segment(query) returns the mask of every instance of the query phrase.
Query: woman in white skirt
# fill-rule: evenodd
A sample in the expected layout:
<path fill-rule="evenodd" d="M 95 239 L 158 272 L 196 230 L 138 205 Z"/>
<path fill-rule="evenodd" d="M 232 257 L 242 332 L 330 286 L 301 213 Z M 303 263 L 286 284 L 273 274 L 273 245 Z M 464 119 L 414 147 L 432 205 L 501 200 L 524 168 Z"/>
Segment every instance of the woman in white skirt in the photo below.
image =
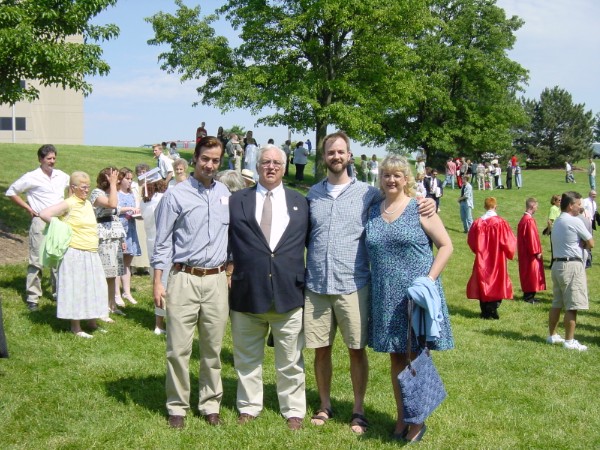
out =
<path fill-rule="evenodd" d="M 53 217 L 57 217 L 71 226 L 72 232 L 70 244 L 58 268 L 57 295 L 57 318 L 71 320 L 71 332 L 82 338 L 92 338 L 93 336 L 83 331 L 80 324 L 80 320 L 87 320 L 90 330 L 98 329 L 96 318 L 108 316 L 108 306 L 107 301 L 108 289 L 101 262 L 98 252 L 98 235 L 95 215 L 92 205 L 87 199 L 90 188 L 90 178 L 85 172 L 74 172 L 70 179 L 71 196 L 65 200 L 41 211 L 39 216 L 49 224 Z"/>
<path fill-rule="evenodd" d="M 90 198 L 96 217 L 99 242 L 98 251 L 102 264 L 105 277 L 109 288 L 108 305 L 110 312 L 117 315 L 125 315 L 121 310 L 117 308 L 115 292 L 116 277 L 122 276 L 125 272 L 123 258 L 123 253 L 126 233 L 118 217 L 119 212 L 117 191 L 118 171 L 117 167 L 108 167 L 101 170 L 97 178 L 97 188 L 91 192 Z M 100 319 L 108 323 L 115 322 L 108 315 Z"/>

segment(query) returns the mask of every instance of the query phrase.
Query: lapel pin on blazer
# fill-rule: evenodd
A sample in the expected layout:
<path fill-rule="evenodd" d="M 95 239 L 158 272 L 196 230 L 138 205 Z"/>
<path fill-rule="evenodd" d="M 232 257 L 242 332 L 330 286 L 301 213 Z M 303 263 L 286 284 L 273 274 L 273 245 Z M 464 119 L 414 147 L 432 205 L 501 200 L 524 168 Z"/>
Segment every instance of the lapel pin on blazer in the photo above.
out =
<path fill-rule="evenodd" d="M 295 205 L 293 208 L 294 211 L 297 211 L 298 209 L 297 205 L 296 207 Z"/>

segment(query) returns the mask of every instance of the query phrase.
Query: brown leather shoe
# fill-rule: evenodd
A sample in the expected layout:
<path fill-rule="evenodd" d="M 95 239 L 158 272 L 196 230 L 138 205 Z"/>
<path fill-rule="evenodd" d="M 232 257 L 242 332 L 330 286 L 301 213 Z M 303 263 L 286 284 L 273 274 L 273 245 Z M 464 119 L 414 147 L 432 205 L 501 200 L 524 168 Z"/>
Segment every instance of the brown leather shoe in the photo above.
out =
<path fill-rule="evenodd" d="M 184 428 L 185 420 L 185 416 L 177 415 L 170 415 L 168 419 L 168 423 L 170 428 L 176 429 L 180 429 Z"/>
<path fill-rule="evenodd" d="M 217 426 L 222 425 L 222 422 L 219 413 L 213 413 L 211 414 L 205 415 L 204 418 L 209 425 L 213 426 Z"/>
<path fill-rule="evenodd" d="M 254 420 L 256 417 L 249 414 L 243 413 L 241 413 L 238 418 L 238 424 L 243 425 Z"/>
<path fill-rule="evenodd" d="M 303 426 L 303 419 L 298 417 L 291 417 L 287 419 L 287 424 L 289 429 L 293 431 L 297 431 L 301 429 Z"/>

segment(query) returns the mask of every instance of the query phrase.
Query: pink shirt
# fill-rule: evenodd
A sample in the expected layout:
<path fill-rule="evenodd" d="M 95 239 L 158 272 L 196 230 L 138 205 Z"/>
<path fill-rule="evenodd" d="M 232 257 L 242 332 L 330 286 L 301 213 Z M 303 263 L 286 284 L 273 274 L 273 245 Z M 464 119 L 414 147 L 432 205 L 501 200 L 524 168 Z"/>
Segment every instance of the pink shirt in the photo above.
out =
<path fill-rule="evenodd" d="M 446 174 L 449 175 L 455 175 L 456 173 L 456 164 L 452 161 L 448 161 L 446 164 Z"/>

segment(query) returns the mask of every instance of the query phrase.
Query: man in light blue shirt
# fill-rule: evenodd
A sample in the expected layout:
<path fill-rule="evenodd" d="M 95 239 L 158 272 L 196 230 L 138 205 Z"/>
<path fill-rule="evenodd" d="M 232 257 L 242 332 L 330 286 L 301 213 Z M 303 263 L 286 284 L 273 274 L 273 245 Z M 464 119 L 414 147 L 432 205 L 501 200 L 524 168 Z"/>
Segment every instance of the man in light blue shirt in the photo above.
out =
<path fill-rule="evenodd" d="M 223 151 L 220 141 L 214 137 L 202 137 L 196 146 L 194 157 L 196 163 L 193 176 L 169 189 L 160 202 L 155 213 L 157 233 L 151 263 L 154 270 L 154 299 L 156 307 L 167 308 L 167 365 L 166 384 L 169 425 L 173 428 L 182 428 L 189 405 L 190 389 L 189 364 L 195 327 L 199 332 L 200 365 L 199 382 L 199 411 L 210 425 L 220 425 L 219 411 L 223 393 L 220 354 L 229 312 L 228 304 L 227 267 L 227 252 L 229 213 L 229 192 L 225 185 L 213 179 L 219 168 Z M 172 266 L 166 292 L 161 280 L 162 272 Z"/>
<path fill-rule="evenodd" d="M 466 175 L 464 178 L 464 183 L 461 189 L 461 195 L 458 199 L 460 207 L 460 215 L 463 226 L 464 232 L 467 234 L 473 223 L 472 212 L 473 207 L 474 209 L 473 194 L 473 189 L 471 183 L 471 175 Z"/>

